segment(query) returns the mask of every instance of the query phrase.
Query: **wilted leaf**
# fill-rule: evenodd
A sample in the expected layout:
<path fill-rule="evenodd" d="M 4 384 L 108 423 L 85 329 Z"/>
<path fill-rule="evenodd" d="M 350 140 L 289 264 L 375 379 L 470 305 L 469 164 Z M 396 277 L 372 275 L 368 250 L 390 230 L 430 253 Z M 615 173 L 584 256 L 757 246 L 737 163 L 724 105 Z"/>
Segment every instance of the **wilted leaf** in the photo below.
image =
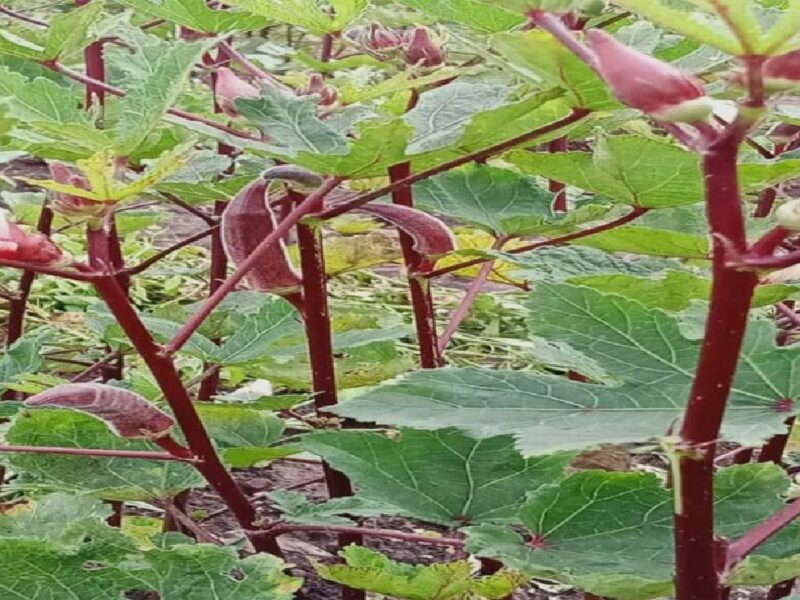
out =
<path fill-rule="evenodd" d="M 97 383 L 71 383 L 58 386 L 27 399 L 24 404 L 29 407 L 44 407 L 65 408 L 89 414 L 101 420 L 115 433 L 121 437 L 131 439 L 150 439 L 168 434 L 175 425 L 174 419 L 142 397 L 125 389 Z"/>

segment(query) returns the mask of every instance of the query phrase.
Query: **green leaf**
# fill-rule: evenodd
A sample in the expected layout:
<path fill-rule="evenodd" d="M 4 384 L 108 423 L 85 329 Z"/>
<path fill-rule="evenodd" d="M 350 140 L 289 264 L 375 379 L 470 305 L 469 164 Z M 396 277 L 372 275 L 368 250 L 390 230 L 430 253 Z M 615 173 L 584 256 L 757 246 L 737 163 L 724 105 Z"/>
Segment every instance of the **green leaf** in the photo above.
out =
<path fill-rule="evenodd" d="M 497 237 L 513 237 L 530 233 L 532 228 L 545 223 L 555 217 L 551 209 L 553 195 L 538 185 L 533 179 L 520 176 L 511 171 L 484 165 L 473 165 L 444 173 L 414 185 L 415 204 L 422 209 L 466 223 L 492 233 Z"/>
<path fill-rule="evenodd" d="M 45 489 L 86 493 L 110 500 L 150 500 L 174 494 L 185 489 L 204 485 L 204 481 L 192 466 L 176 462 L 150 461 L 134 459 L 35 454 L 19 454 L 9 455 L 8 462 L 20 475 L 20 483 Z M 145 442 L 124 440 L 108 430 L 104 423 L 90 416 L 67 410 L 38 410 L 19 414 L 6 436 L 7 443 L 20 445 L 137 450 L 158 450 L 157 446 Z"/>
<path fill-rule="evenodd" d="M 707 237 L 693 234 L 642 226 L 624 226 L 575 240 L 572 244 L 582 246 L 587 246 L 611 252 L 631 253 L 652 256 L 701 259 L 709 259 L 710 253 L 710 244 Z"/>
<path fill-rule="evenodd" d="M 14 382 L 18 376 L 26 374 L 37 373 L 44 365 L 42 354 L 43 337 L 39 335 L 27 335 L 19 339 L 6 350 L 0 358 L 0 390 L 5 390 L 9 384 Z"/>
<path fill-rule="evenodd" d="M 463 137 L 466 127 L 476 114 L 495 109 L 505 104 L 511 88 L 501 83 L 458 80 L 447 85 L 435 88 L 421 95 L 415 107 L 405 115 L 406 122 L 413 127 L 414 132 L 405 151 L 407 155 L 413 155 L 443 148 L 452 145 Z"/>
<path fill-rule="evenodd" d="M 348 432 L 321 432 L 305 436 L 299 444 L 303 449 L 319 455 L 336 469 L 345 473 L 354 482 L 360 497 L 392 507 L 400 514 L 452 526 L 461 524 L 508 520 L 513 518 L 527 492 L 560 477 L 572 456 L 567 453 L 524 460 L 514 448 L 513 438 L 506 436 L 476 441 L 454 430 L 425 431 L 403 430 L 397 441 L 380 434 Z"/>
<path fill-rule="evenodd" d="M 623 136 L 603 136 L 599 138 L 593 154 L 585 152 L 574 152 L 553 154 L 513 151 L 507 158 L 526 173 L 545 177 L 605 196 L 616 202 L 650 208 L 674 206 L 699 202 L 704 198 L 703 180 L 699 161 L 696 155 L 669 142 L 651 138 L 627 135 Z"/>
<path fill-rule="evenodd" d="M 252 408 L 248 405 L 197 403 L 196 408 L 210 436 L 221 450 L 226 462 L 237 467 L 248 467 L 262 461 L 281 457 L 295 452 L 268 447 L 280 439 L 285 427 L 284 421 L 268 411 Z"/>
<path fill-rule="evenodd" d="M 396 562 L 378 552 L 362 547 L 351 545 L 339 553 L 346 561 L 347 565 L 329 565 L 315 564 L 317 572 L 324 578 L 352 588 L 365 590 L 394 598 L 410 600 L 461 600 L 465 598 L 500 600 L 508 596 L 526 581 L 526 577 L 505 570 L 486 577 L 473 577 L 472 566 L 467 560 L 427 565 L 409 565 Z"/>
<path fill-rule="evenodd" d="M 68 12 L 57 15 L 51 20 L 47 38 L 43 52 L 43 60 L 55 60 L 84 48 L 88 42 L 90 30 L 103 13 L 104 5 L 103 0 L 94 1 L 73 9 Z"/>
<path fill-rule="evenodd" d="M 772 28 L 768 30 L 761 43 L 760 52 L 766 54 L 772 54 L 780 52 L 785 44 L 795 37 L 800 26 L 800 4 L 793 2 L 783 9 L 780 14 L 780 18 L 776 21 Z"/>
<path fill-rule="evenodd" d="M 142 550 L 139 540 L 104 522 L 111 512 L 109 507 L 89 498 L 62 494 L 52 494 L 8 515 L 0 515 L 0 556 L 4 566 L 2 586 L 3 597 L 9 600 L 53 600 L 63 598 L 78 599 L 109 600 L 155 594 L 164 599 L 192 598 L 214 600 L 291 600 L 301 581 L 287 576 L 282 571 L 287 566 L 274 556 L 262 554 L 240 560 L 234 548 L 192 543 L 190 539 L 178 534 L 157 538 L 157 547 L 150 543 Z"/>
<path fill-rule="evenodd" d="M 0 30 L 0 55 L 5 55 L 11 57 L 37 61 L 41 59 L 43 55 L 43 50 L 41 46 L 41 36 L 37 36 L 29 32 L 25 32 L 26 38 L 5 28 Z"/>
<path fill-rule="evenodd" d="M 232 0 L 229 4 L 266 18 L 270 20 L 299 26 L 319 35 L 339 32 L 361 13 L 368 4 L 367 0 L 335 0 L 329 3 L 336 10 L 336 15 L 332 16 L 324 9 L 324 5 L 318 0 L 272 0 L 268 3 L 257 0 Z"/>
<path fill-rule="evenodd" d="M 668 0 L 613 0 L 614 4 L 643 16 L 657 25 L 685 36 L 689 38 L 722 50 L 728 54 L 737 56 L 745 53 L 740 42 L 736 39 L 719 19 L 715 19 L 706 13 L 692 12 L 671 7 L 672 3 Z"/>
<path fill-rule="evenodd" d="M 516 437 L 520 450 L 527 455 L 582 448 L 602 443 L 625 443 L 663 436 L 680 419 L 692 382 L 701 341 L 683 337 L 676 317 L 655 309 L 649 309 L 636 301 L 578 286 L 539 283 L 531 298 L 529 323 L 531 333 L 549 340 L 566 343 L 595 360 L 608 373 L 622 382 L 615 386 L 572 382 L 563 378 L 515 371 L 472 369 L 449 369 L 412 373 L 337 407 L 335 413 L 365 421 L 429 429 L 454 426 L 481 440 L 505 433 Z M 782 398 L 795 398 L 800 390 L 789 374 L 798 359 L 797 349 L 775 347 L 775 327 L 761 320 L 750 324 L 723 429 L 726 438 L 748 445 L 758 445 L 773 434 L 785 431 L 782 421 L 791 415 L 774 410 Z"/>
<path fill-rule="evenodd" d="M 689 307 L 693 300 L 710 300 L 712 283 L 709 278 L 682 271 L 667 270 L 659 279 L 624 274 L 612 275 L 578 276 L 567 279 L 571 283 L 590 287 L 606 293 L 613 293 L 637 300 L 647 306 L 672 311 L 682 311 Z M 783 285 L 763 285 L 758 287 L 753 303 L 754 307 L 770 305 L 788 298 L 800 290 L 797 286 Z"/>
<path fill-rule="evenodd" d="M 279 348 L 279 343 L 288 339 L 293 340 L 302 335 L 303 329 L 297 309 L 290 303 L 284 299 L 276 296 L 270 296 L 270 302 L 264 305 L 258 313 L 248 317 L 242 325 L 232 336 L 228 338 L 216 354 L 216 360 L 221 364 L 227 365 L 247 362 L 260 359 L 269 356 Z"/>
<path fill-rule="evenodd" d="M 317 117 L 318 99 L 313 96 L 298 97 L 278 89 L 263 86 L 260 99 L 239 99 L 236 103 L 239 112 L 248 119 L 272 140 L 276 152 L 290 156 L 294 156 L 301 151 L 322 155 L 347 153 L 347 139 Z"/>
<path fill-rule="evenodd" d="M 248 31 L 263 28 L 269 24 L 269 20 L 263 17 L 237 11 L 213 9 L 203 0 L 163 0 L 156 2 L 149 0 L 120 0 L 121 4 L 128 6 L 143 14 L 158 18 L 163 18 L 195 31 L 217 34 L 238 31 Z"/>
<path fill-rule="evenodd" d="M 619 102 L 613 98 L 606 84 L 593 70 L 550 34 L 541 30 L 533 30 L 500 34 L 493 39 L 493 47 L 512 70 L 537 83 L 550 87 L 562 88 L 568 92 L 568 98 L 571 106 L 595 110 L 604 110 L 620 108 Z"/>
<path fill-rule="evenodd" d="M 269 498 L 275 503 L 275 507 L 281 511 L 281 520 L 294 523 L 326 525 L 353 525 L 353 520 L 342 515 L 365 517 L 376 517 L 392 513 L 393 507 L 384 505 L 355 496 L 340 498 L 336 498 L 320 503 L 310 503 L 303 494 L 287 490 L 277 490 L 269 493 Z"/>
<path fill-rule="evenodd" d="M 507 30 L 524 23 L 524 17 L 517 13 L 503 8 L 475 0 L 453 0 L 446 2 L 438 0 L 398 0 L 402 4 L 430 15 L 438 20 L 456 22 L 486 33 L 494 33 Z"/>
<path fill-rule="evenodd" d="M 129 63 L 125 71 L 126 75 L 121 82 L 128 94 L 119 102 L 119 114 L 113 126 L 116 148 L 120 154 L 126 155 L 134 152 L 161 121 L 167 110 L 173 106 L 184 87 L 192 68 L 209 46 L 210 41 L 191 42 L 175 41 L 169 42 L 141 33 L 138 38 L 138 52 L 132 57 L 118 54 L 116 58 L 117 65 L 129 57 Z"/>
<path fill-rule="evenodd" d="M 673 526 L 673 508 L 671 494 L 653 474 L 586 471 L 571 475 L 558 484 L 543 487 L 532 494 L 527 505 L 521 509 L 520 516 L 536 542 L 528 545 L 517 532 L 494 526 L 481 526 L 469 529 L 468 548 L 479 555 L 498 558 L 509 566 L 532 575 L 576 586 L 594 594 L 628 600 L 643 600 L 672 595 L 672 579 L 674 567 Z M 716 531 L 722 538 L 735 539 L 782 507 L 790 481 L 776 464 L 754 464 L 719 470 L 715 477 L 715 509 Z M 800 566 L 788 567 L 800 549 L 796 536 L 800 527 L 796 523 L 773 540 L 756 550 L 756 554 L 737 569 L 728 584 L 769 585 L 781 580 L 756 568 L 771 560 L 784 566 L 789 578 L 800 572 Z"/>

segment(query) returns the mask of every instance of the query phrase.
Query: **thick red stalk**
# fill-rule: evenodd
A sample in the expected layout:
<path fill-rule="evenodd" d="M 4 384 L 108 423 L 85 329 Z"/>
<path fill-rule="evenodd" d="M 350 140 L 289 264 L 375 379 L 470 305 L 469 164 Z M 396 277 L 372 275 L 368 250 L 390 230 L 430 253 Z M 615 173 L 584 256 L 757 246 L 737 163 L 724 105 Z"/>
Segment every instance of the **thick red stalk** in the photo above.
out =
<path fill-rule="evenodd" d="M 237 287 L 244 277 L 262 258 L 272 245 L 282 238 L 304 217 L 310 213 L 327 194 L 341 182 L 340 178 L 328 178 L 322 186 L 310 195 L 299 205 L 288 214 L 267 237 L 263 239 L 249 257 L 245 260 L 241 264 L 204 303 L 199 309 L 184 325 L 175 336 L 164 348 L 164 353 L 171 354 L 180 349 L 226 296 Z"/>
<path fill-rule="evenodd" d="M 645 208 L 637 207 L 623 217 L 601 225 L 547 240 L 508 250 L 509 254 L 519 254 L 545 247 L 559 245 L 616 228 L 638 219 L 649 210 Z M 427 278 L 433 278 L 481 264 L 491 259 L 475 259 L 419 274 Z"/>
<path fill-rule="evenodd" d="M 338 404 L 332 328 L 328 300 L 327 279 L 321 226 L 313 226 L 300 223 L 297 227 L 297 239 L 302 273 L 304 320 L 311 367 L 315 408 L 318 415 L 326 415 L 325 408 Z M 327 463 L 323 463 L 324 474 L 330 498 L 352 496 L 353 490 L 349 479 L 343 474 L 331 468 Z M 351 544 L 362 544 L 363 538 L 354 532 L 341 532 L 339 536 L 339 547 L 345 547 Z M 345 587 L 342 591 L 342 600 L 363 600 L 365 596 L 364 592 Z M 302 195 L 289 192 L 301 204 L 304 199 Z M 324 198 L 319 198 L 320 206 Z"/>
<path fill-rule="evenodd" d="M 717 600 L 722 592 L 717 567 L 717 545 L 714 538 L 713 493 L 714 452 L 745 333 L 752 296 L 758 281 L 754 273 L 734 270 L 726 266 L 726 245 L 717 237 L 714 248 L 713 289 L 705 335 L 694 382 L 681 429 L 681 436 L 685 451 L 679 460 L 681 512 L 675 515 L 676 571 L 676 600 Z M 703 157 L 708 215 L 712 233 L 723 238 L 738 251 L 743 252 L 747 244 L 738 180 L 737 163 L 740 139 L 733 135 L 724 135 L 709 147 Z"/>
<path fill-rule="evenodd" d="M 549 190 L 555 194 L 553 205 L 554 212 L 568 212 L 566 185 L 557 181 L 551 180 L 549 183 Z M 567 137 L 562 137 L 552 141 L 548 145 L 548 151 L 551 153 L 562 153 L 567 151 Z"/>
<path fill-rule="evenodd" d="M 421 271 L 428 271 L 431 266 L 427 259 L 414 250 L 414 240 L 406 233 L 399 231 L 399 237 L 405 265 L 407 270 L 409 293 L 414 314 L 420 355 L 421 368 L 437 368 L 443 365 L 436 329 L 435 310 L 430 283 L 414 274 Z M 413 208 L 413 194 L 411 185 L 402 185 L 392 190 L 392 200 L 396 204 Z M 393 184 L 408 178 L 410 174 L 410 163 L 406 162 L 389 168 L 390 180 Z"/>
<path fill-rule="evenodd" d="M 32 270 L 25 270 L 21 276 L 18 290 L 14 298 L 9 301 L 9 314 L 7 323 L 6 342 L 7 347 L 14 343 L 22 336 L 24 328 L 24 322 L 28 299 L 36 273 Z M 37 230 L 45 235 L 50 235 L 53 218 L 53 211 L 44 203 L 40 212 L 37 225 Z"/>
<path fill-rule="evenodd" d="M 95 287 L 151 372 L 168 402 L 192 452 L 200 459 L 197 468 L 230 508 L 242 528 L 251 529 L 256 518 L 256 510 L 222 464 L 174 364 L 173 359 L 154 340 L 116 279 L 110 275 L 94 282 Z M 89 230 L 89 244 L 90 252 L 95 248 L 104 248 L 106 233 L 103 229 Z M 280 549 L 275 545 L 257 548 L 280 556 Z M 93 264 L 98 264 L 102 257 L 93 258 Z"/>
<path fill-rule="evenodd" d="M 373 191 L 362 194 L 341 202 L 315 216 L 321 218 L 328 219 L 338 216 L 369 202 L 383 197 L 391 193 L 397 188 L 410 185 L 471 162 L 479 162 L 497 154 L 504 152 L 522 144 L 530 142 L 549 133 L 564 128 L 581 120 L 592 112 L 585 109 L 573 109 L 569 115 L 539 128 L 482 150 L 470 153 L 437 166 L 414 174 Z"/>

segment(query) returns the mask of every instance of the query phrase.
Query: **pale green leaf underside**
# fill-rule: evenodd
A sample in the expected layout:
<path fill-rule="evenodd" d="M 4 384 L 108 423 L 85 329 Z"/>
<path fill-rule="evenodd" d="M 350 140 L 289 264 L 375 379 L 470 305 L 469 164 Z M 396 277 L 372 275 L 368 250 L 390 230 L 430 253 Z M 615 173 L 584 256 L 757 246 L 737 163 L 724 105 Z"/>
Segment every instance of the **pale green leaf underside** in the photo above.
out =
<path fill-rule="evenodd" d="M 416 372 L 386 384 L 339 407 L 337 413 L 361 420 L 426 429 L 455 426 L 480 439 L 506 434 L 514 435 L 521 451 L 527 455 L 582 448 L 597 444 L 641 441 L 664 435 L 680 419 L 690 390 L 700 342 L 682 337 L 676 317 L 631 300 L 572 285 L 539 283 L 531 299 L 529 321 L 531 333 L 553 341 L 564 342 L 593 359 L 612 376 L 622 381 L 616 386 L 574 382 L 559 377 L 516 371 L 460 368 Z M 730 401 L 722 434 L 745 445 L 757 445 L 771 435 L 784 430 L 783 422 L 789 414 L 776 412 L 773 408 L 780 399 L 797 397 L 799 383 L 792 378 L 798 351 L 774 346 L 774 328 L 765 322 L 752 322 Z"/>
<path fill-rule="evenodd" d="M 118 500 L 148 500 L 174 494 L 185 489 L 202 486 L 205 482 L 191 465 L 174 462 L 159 462 L 134 459 L 89 457 L 37 454 L 10 454 L 8 462 L 20 475 L 20 482 L 27 486 L 77 493 L 89 493 L 105 499 Z M 6 436 L 7 443 L 20 445 L 137 450 L 158 450 L 157 446 L 140 441 L 123 440 L 109 430 L 103 422 L 89 416 L 69 410 L 37 410 L 18 415 Z"/>

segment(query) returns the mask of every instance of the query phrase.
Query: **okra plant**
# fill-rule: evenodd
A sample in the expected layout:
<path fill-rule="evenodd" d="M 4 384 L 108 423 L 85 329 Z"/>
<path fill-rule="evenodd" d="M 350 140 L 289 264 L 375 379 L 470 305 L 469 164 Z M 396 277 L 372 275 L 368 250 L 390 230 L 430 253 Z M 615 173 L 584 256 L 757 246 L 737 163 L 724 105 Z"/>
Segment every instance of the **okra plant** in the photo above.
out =
<path fill-rule="evenodd" d="M 5 304 L 5 351 L 0 361 L 0 600 L 163 598 L 264 599 L 317 598 L 334 596 L 440 600 L 532 598 L 535 589 L 620 600 L 791 598 L 800 572 L 800 512 L 792 431 L 798 408 L 800 256 L 800 0 L 80 0 L 49 3 L 19 0 L 0 5 L 0 195 L 0 292 Z"/>

